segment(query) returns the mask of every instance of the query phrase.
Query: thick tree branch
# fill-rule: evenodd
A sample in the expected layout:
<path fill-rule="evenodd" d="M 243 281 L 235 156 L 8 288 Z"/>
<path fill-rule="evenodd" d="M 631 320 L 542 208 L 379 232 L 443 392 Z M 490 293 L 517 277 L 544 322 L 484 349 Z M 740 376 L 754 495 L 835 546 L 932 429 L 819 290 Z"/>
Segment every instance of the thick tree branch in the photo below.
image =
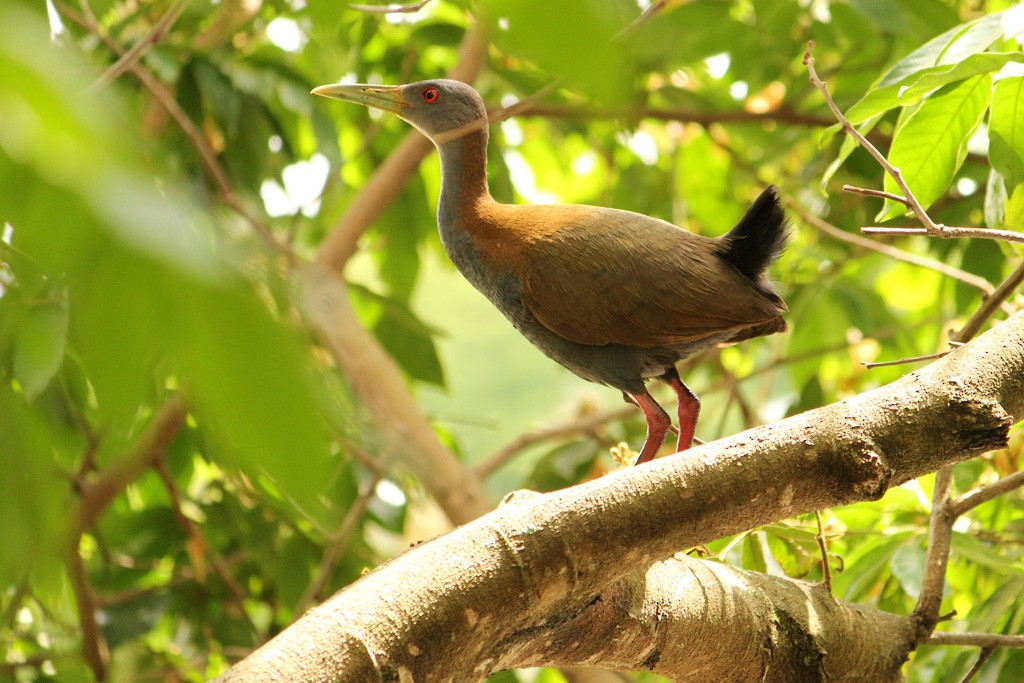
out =
<path fill-rule="evenodd" d="M 702 611 L 691 603 L 654 600 L 649 612 L 617 611 L 609 625 L 573 619 L 598 604 L 635 599 L 633 591 L 657 594 L 662 562 L 681 549 L 794 515 L 881 496 L 887 488 L 1005 444 L 1010 424 L 1024 413 L 1024 314 L 1019 314 L 942 359 L 887 386 L 782 421 L 554 493 L 513 495 L 503 507 L 442 537 L 416 547 L 343 590 L 223 676 L 221 681 L 302 680 L 398 680 L 478 680 L 498 669 L 539 662 L 649 669 L 683 679 L 703 647 L 716 647 L 716 636 L 693 640 L 682 665 L 672 655 L 676 639 L 693 637 L 694 623 L 714 630 L 714 619 L 687 620 L 682 608 Z M 790 651 L 826 651 L 819 662 L 833 681 L 854 675 L 841 647 L 824 648 L 821 635 L 797 621 L 784 638 Z M 720 590 L 740 609 L 752 609 L 754 584 L 733 584 L 716 574 Z M 749 657 L 767 643 L 749 640 L 749 631 L 730 648 L 718 648 L 718 664 Z M 883 636 L 899 642 L 889 652 L 907 652 L 914 644 L 912 621 L 901 620 Z M 805 602 L 808 617 L 827 630 L 845 618 Z M 885 624 L 884 617 L 870 609 L 840 603 L 833 608 Z M 634 635 L 621 642 L 607 637 L 621 628 Z M 642 620 L 647 636 L 639 638 L 640 629 L 627 620 Z M 687 587 L 676 577 L 672 582 L 676 590 Z M 565 646 L 554 652 L 555 634 Z M 603 635 L 583 644 L 596 630 Z"/>

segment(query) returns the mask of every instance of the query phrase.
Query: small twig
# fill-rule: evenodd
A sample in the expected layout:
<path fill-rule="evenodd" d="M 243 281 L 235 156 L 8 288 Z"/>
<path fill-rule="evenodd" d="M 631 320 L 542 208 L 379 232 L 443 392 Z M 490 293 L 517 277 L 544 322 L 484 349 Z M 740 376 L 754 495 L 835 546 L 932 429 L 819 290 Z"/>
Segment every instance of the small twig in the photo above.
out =
<path fill-rule="evenodd" d="M 160 19 L 151 29 L 149 33 L 121 56 L 116 62 L 111 65 L 89 86 L 88 91 L 93 91 L 109 84 L 136 62 L 153 46 L 162 41 L 188 4 L 188 0 L 178 0 Z"/>
<path fill-rule="evenodd" d="M 816 538 L 821 553 L 822 563 L 822 584 L 830 594 L 832 591 L 832 580 L 827 541 L 825 534 L 823 521 L 820 511 L 816 510 L 815 515 L 817 526 L 817 533 Z"/>
<path fill-rule="evenodd" d="M 948 506 L 951 515 L 960 516 L 985 503 L 1016 489 L 1024 487 L 1024 469 L 991 483 L 974 489 L 951 501 Z"/>
<path fill-rule="evenodd" d="M 791 201 L 788 203 L 804 220 L 832 238 L 883 254 L 893 259 L 933 270 L 943 275 L 964 283 L 978 290 L 985 295 L 991 295 L 995 290 L 992 284 L 978 276 L 954 267 L 937 260 L 907 252 L 891 246 L 868 239 L 856 234 L 846 232 L 815 215 L 800 204 Z"/>
<path fill-rule="evenodd" d="M 97 609 L 94 592 L 89 577 L 88 571 L 80 551 L 81 533 L 76 533 L 71 544 L 68 546 L 66 555 L 68 579 L 75 599 L 77 610 L 84 657 L 96 680 L 101 681 L 105 680 L 109 658 L 109 649 L 97 619 Z"/>
<path fill-rule="evenodd" d="M 969 683 L 980 671 L 984 665 L 991 657 L 995 653 L 995 648 L 991 647 L 982 648 L 976 661 L 972 667 L 961 680 L 961 683 Z"/>
<path fill-rule="evenodd" d="M 860 146 L 864 148 L 895 181 L 903 193 L 903 201 L 914 214 L 925 228 L 927 233 L 946 236 L 945 226 L 936 223 L 931 219 L 910 188 L 899 169 L 891 165 L 882 153 L 846 119 L 833 100 L 825 83 L 819 78 L 814 66 L 814 60 L 811 55 L 814 45 L 814 41 L 809 41 L 804 55 L 803 62 L 808 69 L 810 81 L 822 94 L 828 106 L 844 130 L 856 140 Z"/>
<path fill-rule="evenodd" d="M 918 601 L 910 618 L 917 624 L 917 642 L 924 642 L 931 635 L 939 617 L 951 544 L 952 530 L 956 517 L 950 514 L 948 505 L 952 484 L 952 466 L 946 466 L 936 472 L 933 491 L 925 569 Z"/>
<path fill-rule="evenodd" d="M 999 240 L 1014 243 L 1024 243 L 1024 233 L 985 228 L 949 226 L 942 226 L 942 233 L 936 233 L 925 228 L 873 226 L 866 226 L 861 228 L 862 234 L 877 235 L 906 236 L 935 234 L 947 238 L 969 238 Z"/>
<path fill-rule="evenodd" d="M 475 121 L 437 135 L 435 141 L 437 145 L 442 145 L 447 142 L 457 139 L 476 131 L 486 129 L 491 125 L 508 119 L 529 109 L 535 104 L 546 97 L 560 86 L 563 81 L 561 77 L 550 82 L 530 95 L 515 102 L 508 106 L 490 113 L 485 119 Z"/>
<path fill-rule="evenodd" d="M 920 356 L 903 358 L 895 360 L 875 362 L 862 362 L 861 365 L 866 368 L 871 369 L 880 367 L 893 366 L 938 359 L 948 354 L 949 350 Z"/>
<path fill-rule="evenodd" d="M 959 633 L 938 631 L 932 634 L 925 643 L 926 645 L 947 646 L 994 647 L 1024 648 L 1024 635 L 1011 635 L 967 632 Z"/>
<path fill-rule="evenodd" d="M 975 312 L 964 326 L 952 336 L 954 341 L 962 343 L 969 341 L 978 333 L 986 321 L 994 314 L 996 309 L 1014 292 L 1024 279 L 1024 260 L 1017 267 L 996 289 L 991 296 L 984 300 L 981 307 Z"/>
<path fill-rule="evenodd" d="M 907 198 L 896 194 L 884 191 L 867 188 L 863 188 L 852 186 L 848 184 L 844 184 L 841 189 L 846 192 L 862 195 L 887 199 L 910 206 Z"/>
<path fill-rule="evenodd" d="M 363 12 L 372 13 L 384 14 L 393 13 L 413 13 L 418 11 L 427 5 L 432 0 L 421 0 L 418 2 L 406 5 L 398 5 L 394 4 L 384 5 L 371 5 L 350 3 L 349 8 Z"/>
<path fill-rule="evenodd" d="M 93 526 L 100 515 L 124 489 L 151 466 L 184 427 L 187 410 L 182 394 L 175 394 L 159 409 L 141 435 L 128 450 L 94 477 L 86 478 L 79 482 L 81 499 L 75 515 L 75 525 L 78 531 L 76 537 Z"/>
<path fill-rule="evenodd" d="M 293 615 L 296 620 L 309 609 L 323 590 L 333 574 L 338 561 L 348 544 L 359 520 L 363 517 L 375 492 L 376 487 L 383 477 L 381 471 L 374 471 L 361 488 L 359 493 L 324 552 L 317 573 L 297 603 Z"/>
<path fill-rule="evenodd" d="M 620 40 L 637 30 L 651 20 L 668 5 L 669 0 L 656 0 L 645 10 L 637 17 L 626 26 L 616 33 L 613 40 Z"/>
<path fill-rule="evenodd" d="M 474 473 L 482 479 L 486 479 L 515 455 L 528 447 L 540 442 L 567 437 L 577 434 L 591 433 L 605 424 L 631 416 L 636 412 L 633 407 L 629 405 L 578 418 L 553 427 L 522 434 L 485 459 L 473 466 Z"/>

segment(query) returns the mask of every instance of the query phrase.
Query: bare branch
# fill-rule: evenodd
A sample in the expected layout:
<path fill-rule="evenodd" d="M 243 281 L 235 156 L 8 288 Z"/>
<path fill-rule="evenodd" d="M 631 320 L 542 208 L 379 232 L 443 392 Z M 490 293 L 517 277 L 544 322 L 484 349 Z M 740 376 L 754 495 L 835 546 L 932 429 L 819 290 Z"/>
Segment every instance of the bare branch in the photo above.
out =
<path fill-rule="evenodd" d="M 991 296 L 985 299 L 981 307 L 975 312 L 964 326 L 952 336 L 953 340 L 961 343 L 969 341 L 979 332 L 986 321 L 994 314 L 996 309 L 1007 299 L 1012 295 L 1024 279 L 1024 262 L 1020 262 L 1017 267 L 996 289 Z"/>
<path fill-rule="evenodd" d="M 1011 635 L 967 632 L 963 633 L 957 633 L 940 631 L 932 634 L 925 643 L 929 645 L 954 646 L 983 647 L 997 647 L 1024 648 L 1024 635 Z"/>
<path fill-rule="evenodd" d="M 476 464 L 472 469 L 480 478 L 485 479 L 502 466 L 511 458 L 526 448 L 537 443 L 582 434 L 591 433 L 596 429 L 610 422 L 626 418 L 637 412 L 631 405 L 621 407 L 581 417 L 550 428 L 522 434 L 484 460 Z"/>
<path fill-rule="evenodd" d="M 128 50 L 122 54 L 118 60 L 107 68 L 90 86 L 88 90 L 95 90 L 105 86 L 112 82 L 132 65 L 140 60 L 150 48 L 163 40 L 188 4 L 188 0 L 177 0 L 152 28 L 150 32 Z"/>
<path fill-rule="evenodd" d="M 956 518 L 949 513 L 948 506 L 952 484 L 952 465 L 940 469 L 936 472 L 932 498 L 932 506 L 925 568 L 920 595 L 911 617 L 917 624 L 917 642 L 924 642 L 929 636 L 938 622 L 951 543 L 952 528 Z"/>
<path fill-rule="evenodd" d="M 986 647 L 981 649 L 978 657 L 971 669 L 965 675 L 961 681 L 961 683 L 969 683 L 980 671 L 983 666 L 991 657 L 995 653 L 995 648 L 990 647 Z"/>
<path fill-rule="evenodd" d="M 903 202 L 910 208 L 929 234 L 944 235 L 945 227 L 934 222 L 917 199 L 902 175 L 899 169 L 891 165 L 882 153 L 846 119 L 833 100 L 825 83 L 818 77 L 811 54 L 814 44 L 811 40 L 804 55 L 803 61 L 808 70 L 811 83 L 821 92 L 828 106 L 845 131 L 853 137 L 882 167 L 895 181 L 903 193 Z"/>
<path fill-rule="evenodd" d="M 97 620 L 97 608 L 94 593 L 85 564 L 79 549 L 81 534 L 76 534 L 73 541 L 67 550 L 67 569 L 69 582 L 76 602 L 84 657 L 96 680 L 101 681 L 106 680 L 106 673 L 110 655 L 108 646 Z"/>
<path fill-rule="evenodd" d="M 1024 313 L 1018 314 L 938 362 L 878 389 L 669 457 L 549 494 L 519 494 L 485 517 L 414 548 L 373 571 L 303 617 L 221 678 L 222 682 L 251 680 L 253 673 L 271 667 L 278 678 L 366 680 L 379 673 L 377 661 L 408 670 L 412 678 L 430 680 L 442 674 L 457 680 L 479 680 L 496 670 L 527 666 L 617 663 L 618 668 L 643 668 L 679 679 L 707 661 L 732 664 L 754 642 L 767 642 L 747 631 L 723 651 L 716 646 L 730 641 L 717 612 L 704 609 L 709 593 L 675 603 L 680 590 L 704 584 L 696 574 L 711 571 L 730 597 L 730 611 L 751 628 L 747 599 L 769 584 L 799 590 L 799 608 L 785 613 L 787 619 L 848 609 L 825 591 L 804 583 L 746 573 L 718 564 L 675 559 L 678 550 L 792 515 L 879 496 L 892 486 L 1005 444 L 1011 424 L 1024 413 Z M 856 661 L 844 661 L 863 678 L 889 681 L 893 676 L 865 676 L 863 664 L 880 660 L 879 647 L 896 647 L 889 664 L 897 670 L 918 636 L 916 622 L 857 606 L 894 628 L 881 641 L 859 628 L 856 637 L 872 642 Z M 844 642 L 815 642 L 827 658 L 850 654 Z M 685 640 L 694 630 L 703 633 L 699 645 Z M 684 619 L 693 614 L 716 635 Z M 755 679 L 747 670 L 728 679 Z M 839 666 L 824 665 L 838 679 Z M 803 680 L 799 675 L 773 680 Z"/>
<path fill-rule="evenodd" d="M 1024 469 L 991 483 L 972 490 L 953 500 L 949 504 L 949 511 L 951 515 L 960 516 L 989 501 L 1024 486 Z"/>
<path fill-rule="evenodd" d="M 905 205 L 909 204 L 907 198 L 896 194 L 874 189 L 858 187 L 844 184 L 841 189 L 847 192 L 861 195 L 888 199 Z"/>
<path fill-rule="evenodd" d="M 826 590 L 831 594 L 832 590 L 832 580 L 827 539 L 825 534 L 823 522 L 820 510 L 814 510 L 817 526 L 817 532 L 816 537 L 821 555 L 822 565 L 822 583 Z"/>
<path fill-rule="evenodd" d="M 964 283 L 989 296 L 996 290 L 990 282 L 976 275 L 934 259 L 910 253 L 891 246 L 867 239 L 856 234 L 849 233 L 825 221 L 798 203 L 792 201 L 788 203 L 804 220 L 832 238 L 883 254 L 893 259 L 933 270 L 943 275 Z"/>
<path fill-rule="evenodd" d="M 125 488 L 156 462 L 166 447 L 178 434 L 184 426 L 187 410 L 182 394 L 175 394 L 157 411 L 150 423 L 130 449 L 94 477 L 83 479 L 80 483 L 80 502 L 74 518 L 78 534 L 92 527 L 100 515 Z"/>
<path fill-rule="evenodd" d="M 950 351 L 943 351 L 932 354 L 928 354 L 920 356 L 903 358 L 889 361 L 873 362 L 865 362 L 861 363 L 864 367 L 869 369 L 882 367 L 902 365 L 931 360 L 935 360 L 947 355 Z"/>
<path fill-rule="evenodd" d="M 942 226 L 942 233 L 936 233 L 925 228 L 903 227 L 866 226 L 860 229 L 863 234 L 902 236 L 934 234 L 946 238 L 969 238 L 999 240 L 1014 243 L 1024 243 L 1024 233 L 1002 230 L 985 228 Z"/>
<path fill-rule="evenodd" d="M 375 488 L 383 476 L 381 472 L 373 472 L 363 485 L 356 499 L 352 504 L 327 547 L 320 562 L 317 573 L 297 603 L 294 612 L 296 618 L 300 617 L 319 597 L 333 574 L 339 559 L 346 548 L 359 521 L 364 515 L 375 492 Z"/>

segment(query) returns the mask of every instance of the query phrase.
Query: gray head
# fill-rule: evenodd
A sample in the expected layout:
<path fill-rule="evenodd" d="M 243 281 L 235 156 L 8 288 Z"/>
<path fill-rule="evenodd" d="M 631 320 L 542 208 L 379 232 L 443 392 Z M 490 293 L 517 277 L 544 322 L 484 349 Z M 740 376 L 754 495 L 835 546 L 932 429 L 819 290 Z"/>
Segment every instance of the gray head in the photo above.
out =
<path fill-rule="evenodd" d="M 393 113 L 410 123 L 437 144 L 442 144 L 452 137 L 445 135 L 475 124 L 486 126 L 487 114 L 482 99 L 472 87 L 459 81 L 439 79 L 398 86 L 380 86 L 359 84 L 347 85 L 339 84 L 320 86 L 312 90 L 314 94 L 356 103 Z"/>

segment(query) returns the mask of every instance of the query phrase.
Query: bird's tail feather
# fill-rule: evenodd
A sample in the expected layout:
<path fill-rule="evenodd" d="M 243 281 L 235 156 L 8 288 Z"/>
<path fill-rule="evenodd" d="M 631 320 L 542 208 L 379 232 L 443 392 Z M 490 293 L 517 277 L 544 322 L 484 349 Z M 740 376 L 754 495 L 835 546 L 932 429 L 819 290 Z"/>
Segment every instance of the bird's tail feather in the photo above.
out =
<path fill-rule="evenodd" d="M 777 187 L 769 186 L 760 195 L 733 229 L 722 238 L 724 248 L 721 256 L 751 280 L 757 281 L 763 279 L 765 271 L 779 256 L 785 248 L 789 238 L 790 227 L 789 222 L 780 202 Z"/>

